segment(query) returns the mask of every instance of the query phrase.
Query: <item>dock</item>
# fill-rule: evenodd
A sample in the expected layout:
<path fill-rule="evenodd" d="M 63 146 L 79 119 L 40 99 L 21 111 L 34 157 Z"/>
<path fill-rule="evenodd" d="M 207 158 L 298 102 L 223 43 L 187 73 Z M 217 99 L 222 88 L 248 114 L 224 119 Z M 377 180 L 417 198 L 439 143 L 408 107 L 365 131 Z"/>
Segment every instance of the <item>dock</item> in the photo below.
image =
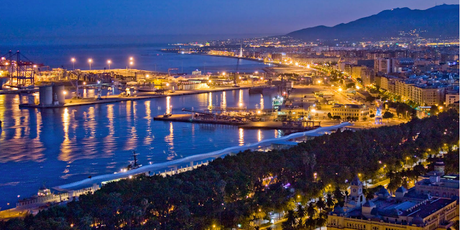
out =
<path fill-rule="evenodd" d="M 260 121 L 256 122 L 248 121 L 237 121 L 217 119 L 192 119 L 192 114 L 169 114 L 167 115 L 161 115 L 154 117 L 154 120 L 172 122 L 178 122 L 197 123 L 208 124 L 231 125 L 246 129 L 274 129 L 296 131 L 305 131 L 314 129 L 320 127 L 320 121 L 293 122 L 269 121 Z"/>
<path fill-rule="evenodd" d="M 248 89 L 252 86 L 240 86 L 238 87 L 225 87 L 214 88 L 203 90 L 190 90 L 186 91 L 184 90 L 162 94 L 151 92 L 144 92 L 138 93 L 133 96 L 120 96 L 118 95 L 104 96 L 100 99 L 91 98 L 73 99 L 66 99 L 64 104 L 53 105 L 49 105 L 43 106 L 35 104 L 19 104 L 20 108 L 40 108 L 44 109 L 49 108 L 60 108 L 80 106 L 100 104 L 113 103 L 125 101 L 145 100 L 149 99 L 158 98 L 162 98 L 170 96 L 182 96 L 213 92 L 231 91 L 233 90 Z"/>

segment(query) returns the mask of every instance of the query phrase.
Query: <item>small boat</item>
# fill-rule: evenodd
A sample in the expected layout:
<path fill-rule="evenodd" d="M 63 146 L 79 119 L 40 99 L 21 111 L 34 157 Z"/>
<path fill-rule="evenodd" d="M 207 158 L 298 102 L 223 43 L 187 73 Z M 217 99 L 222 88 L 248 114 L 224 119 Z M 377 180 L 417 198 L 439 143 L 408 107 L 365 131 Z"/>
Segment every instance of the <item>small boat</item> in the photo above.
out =
<path fill-rule="evenodd" d="M 137 90 L 137 91 L 142 92 L 154 92 L 158 91 L 156 88 L 152 87 L 139 87 Z"/>
<path fill-rule="evenodd" d="M 139 168 L 143 165 L 139 164 L 138 163 L 137 156 L 140 154 L 138 154 L 133 150 L 132 153 L 133 151 L 133 161 L 130 161 L 129 165 L 125 168 L 121 169 L 121 172 L 127 172 L 127 171 Z"/>

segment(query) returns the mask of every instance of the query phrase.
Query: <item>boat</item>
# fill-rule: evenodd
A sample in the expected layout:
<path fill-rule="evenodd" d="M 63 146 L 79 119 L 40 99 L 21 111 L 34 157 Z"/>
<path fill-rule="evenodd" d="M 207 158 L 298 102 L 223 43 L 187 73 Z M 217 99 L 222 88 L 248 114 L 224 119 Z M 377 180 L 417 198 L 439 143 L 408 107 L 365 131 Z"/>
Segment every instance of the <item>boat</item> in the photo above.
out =
<path fill-rule="evenodd" d="M 153 87 L 140 87 L 136 90 L 139 92 L 155 92 L 159 90 Z"/>
<path fill-rule="evenodd" d="M 133 150 L 132 153 L 133 151 L 133 161 L 130 161 L 130 162 L 126 168 L 121 169 L 121 172 L 127 172 L 127 171 L 139 168 L 143 165 L 139 164 L 138 163 L 137 156 L 140 154 L 138 154 Z"/>

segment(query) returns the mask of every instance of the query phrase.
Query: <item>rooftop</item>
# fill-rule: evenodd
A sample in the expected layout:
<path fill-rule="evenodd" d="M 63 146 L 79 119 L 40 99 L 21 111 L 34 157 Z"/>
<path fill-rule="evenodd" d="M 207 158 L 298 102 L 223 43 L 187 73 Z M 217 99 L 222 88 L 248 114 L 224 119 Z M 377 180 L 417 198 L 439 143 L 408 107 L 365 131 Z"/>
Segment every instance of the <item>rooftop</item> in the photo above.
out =
<path fill-rule="evenodd" d="M 416 217 L 414 216 L 418 215 L 422 218 L 426 218 L 428 216 L 444 207 L 449 204 L 456 201 L 451 199 L 443 198 L 434 198 L 425 202 L 421 202 L 421 203 L 413 207 L 402 212 L 401 216 L 411 216 Z"/>

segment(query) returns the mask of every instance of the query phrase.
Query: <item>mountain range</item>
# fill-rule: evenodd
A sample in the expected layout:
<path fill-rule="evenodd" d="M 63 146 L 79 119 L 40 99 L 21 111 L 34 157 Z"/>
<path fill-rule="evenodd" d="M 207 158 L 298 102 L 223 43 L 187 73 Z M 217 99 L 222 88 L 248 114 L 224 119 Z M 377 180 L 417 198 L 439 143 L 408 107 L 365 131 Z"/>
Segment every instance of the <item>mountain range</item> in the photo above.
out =
<path fill-rule="evenodd" d="M 407 8 L 397 8 L 383 11 L 377 14 L 347 23 L 343 23 L 332 27 L 322 26 L 311 27 L 292 32 L 286 35 L 291 37 L 307 41 L 323 40 L 327 41 L 336 40 L 360 41 L 371 40 L 382 40 L 393 37 L 410 36 L 416 36 L 415 34 L 425 38 L 459 38 L 459 5 L 448 5 L 444 4 L 424 10 L 411 9 Z"/>

